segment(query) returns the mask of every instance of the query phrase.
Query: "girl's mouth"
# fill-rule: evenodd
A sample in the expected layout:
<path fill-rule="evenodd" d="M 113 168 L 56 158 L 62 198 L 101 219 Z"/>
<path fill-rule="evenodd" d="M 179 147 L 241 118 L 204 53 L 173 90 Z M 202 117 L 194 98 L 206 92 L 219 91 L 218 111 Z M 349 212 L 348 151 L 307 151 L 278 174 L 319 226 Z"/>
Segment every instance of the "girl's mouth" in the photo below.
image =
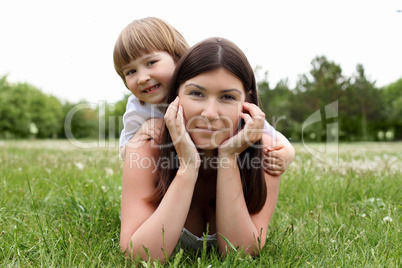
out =
<path fill-rule="evenodd" d="M 151 87 L 149 87 L 144 90 L 143 89 L 143 93 L 148 94 L 146 93 L 151 93 L 157 90 L 158 88 L 159 90 L 160 84 L 156 84 L 158 85 L 155 85 Z"/>

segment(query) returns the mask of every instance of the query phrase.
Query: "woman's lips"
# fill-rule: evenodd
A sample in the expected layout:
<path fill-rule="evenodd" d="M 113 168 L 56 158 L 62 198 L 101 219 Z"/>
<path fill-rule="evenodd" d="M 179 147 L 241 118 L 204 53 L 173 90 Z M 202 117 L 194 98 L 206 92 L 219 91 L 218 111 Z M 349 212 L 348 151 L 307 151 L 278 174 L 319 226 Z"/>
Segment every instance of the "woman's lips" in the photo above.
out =
<path fill-rule="evenodd" d="M 212 127 L 196 126 L 195 129 L 194 133 L 195 132 L 217 132 L 221 130 L 219 129 L 217 129 Z"/>

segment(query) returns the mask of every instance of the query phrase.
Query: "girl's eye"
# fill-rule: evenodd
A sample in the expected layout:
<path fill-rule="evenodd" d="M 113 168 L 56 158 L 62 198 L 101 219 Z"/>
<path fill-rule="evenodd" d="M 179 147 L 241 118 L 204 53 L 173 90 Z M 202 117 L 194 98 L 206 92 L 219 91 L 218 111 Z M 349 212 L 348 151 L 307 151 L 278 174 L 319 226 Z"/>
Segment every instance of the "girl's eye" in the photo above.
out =
<path fill-rule="evenodd" d="M 234 96 L 230 95 L 223 95 L 221 98 L 224 100 L 236 100 L 236 98 Z"/>
<path fill-rule="evenodd" d="M 199 91 L 193 91 L 188 94 L 196 97 L 203 97 L 203 94 Z"/>
<path fill-rule="evenodd" d="M 130 75 L 135 73 L 137 71 L 133 69 L 134 70 L 129 70 L 126 74 L 126 75 Z"/>
<path fill-rule="evenodd" d="M 151 61 L 147 63 L 147 66 L 150 66 L 157 62 L 158 61 Z"/>

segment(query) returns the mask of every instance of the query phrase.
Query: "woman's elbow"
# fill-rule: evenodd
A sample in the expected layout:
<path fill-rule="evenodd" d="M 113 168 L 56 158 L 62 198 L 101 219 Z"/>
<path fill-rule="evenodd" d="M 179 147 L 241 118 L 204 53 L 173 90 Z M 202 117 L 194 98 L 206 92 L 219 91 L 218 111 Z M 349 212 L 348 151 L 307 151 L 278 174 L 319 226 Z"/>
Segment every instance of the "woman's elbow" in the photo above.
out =
<path fill-rule="evenodd" d="M 132 252 L 132 250 L 128 250 L 129 246 L 128 248 L 128 242 L 126 240 L 122 240 L 121 238 L 120 243 L 120 249 L 123 254 L 127 257 L 132 257 L 129 255 L 133 255 L 129 253 Z"/>
<path fill-rule="evenodd" d="M 236 247 L 236 249 L 233 249 L 227 245 L 219 246 L 219 251 L 222 257 L 233 251 L 242 250 L 244 251 L 245 255 L 249 255 L 252 257 L 256 257 L 261 251 L 265 244 L 265 240 L 264 242 L 258 242 L 255 244 L 248 245 L 247 247 L 243 246 L 244 247 Z"/>
<path fill-rule="evenodd" d="M 148 249 L 144 246 L 138 246 L 138 250 L 135 250 L 136 246 L 134 245 L 133 244 L 131 239 L 129 242 L 124 241 L 124 242 L 120 241 L 120 247 L 122 252 L 125 256 L 127 258 L 132 260 L 136 260 L 140 259 L 142 261 L 153 261 L 158 260 L 162 263 L 166 262 L 165 261 L 166 256 L 166 252 L 159 252 L 158 254 L 157 250 L 150 250 Z M 171 254 L 167 254 L 169 258 Z"/>
<path fill-rule="evenodd" d="M 140 255 L 140 252 L 135 252 L 132 240 L 130 238 L 129 240 L 125 239 L 121 239 L 120 242 L 120 247 L 121 251 L 125 256 L 127 258 L 134 260 L 137 258 L 137 255 Z M 141 259 L 143 259 L 142 257 Z"/>

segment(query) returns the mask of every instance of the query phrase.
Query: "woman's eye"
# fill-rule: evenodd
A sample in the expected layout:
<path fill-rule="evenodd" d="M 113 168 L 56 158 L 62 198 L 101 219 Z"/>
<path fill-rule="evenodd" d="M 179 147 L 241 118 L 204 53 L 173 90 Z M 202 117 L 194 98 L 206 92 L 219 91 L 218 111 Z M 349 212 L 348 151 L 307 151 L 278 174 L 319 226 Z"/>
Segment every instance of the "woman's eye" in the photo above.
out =
<path fill-rule="evenodd" d="M 203 97 L 203 94 L 201 92 L 197 91 L 193 91 L 188 94 L 196 97 Z"/>
<path fill-rule="evenodd" d="M 234 96 L 230 95 L 223 95 L 221 98 L 224 100 L 236 100 L 236 98 Z"/>

